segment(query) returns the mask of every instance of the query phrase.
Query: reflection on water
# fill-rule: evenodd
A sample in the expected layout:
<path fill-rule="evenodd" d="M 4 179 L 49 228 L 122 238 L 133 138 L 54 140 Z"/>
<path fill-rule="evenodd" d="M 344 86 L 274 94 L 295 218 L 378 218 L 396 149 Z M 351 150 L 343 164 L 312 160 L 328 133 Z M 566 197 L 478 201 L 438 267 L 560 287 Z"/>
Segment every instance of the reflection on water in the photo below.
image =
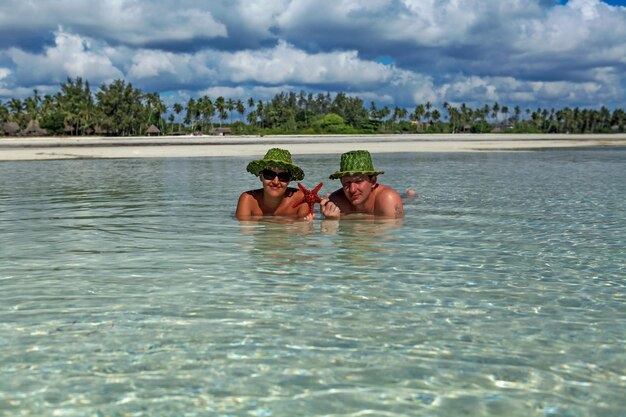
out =
<path fill-rule="evenodd" d="M 237 195 L 251 186 L 245 158 L 0 162 L 0 415 L 302 416 L 329 415 L 458 416 L 623 416 L 625 381 L 626 266 L 622 260 L 626 237 L 626 159 L 623 151 L 554 151 L 534 153 L 376 155 L 376 165 L 386 172 L 383 182 L 399 190 L 416 189 L 418 197 L 406 199 L 404 220 L 361 219 L 336 221 L 271 218 L 240 222 L 233 217 Z M 312 184 L 336 170 L 336 155 L 299 157 Z M 326 191 L 339 184 L 328 181 Z"/>
<path fill-rule="evenodd" d="M 380 260 L 386 257 L 393 257 L 399 249 L 394 241 L 396 237 L 395 233 L 402 233 L 398 229 L 403 225 L 403 219 L 367 219 L 343 220 L 339 221 L 333 220 L 323 220 L 320 225 L 321 233 L 335 237 L 332 239 L 337 255 L 337 262 L 348 265 L 357 265 L 362 268 L 375 268 L 380 264 Z"/>
<path fill-rule="evenodd" d="M 393 245 L 397 233 L 401 233 L 398 229 L 402 227 L 403 219 L 381 219 L 365 218 L 354 220 L 324 220 L 312 222 L 278 217 L 264 217 L 257 220 L 240 221 L 240 231 L 243 238 L 241 242 L 243 249 L 257 262 L 257 270 L 266 270 L 270 267 L 278 268 L 272 271 L 299 273 L 293 266 L 306 267 L 309 272 L 318 272 L 320 267 L 328 272 L 341 272 L 343 266 L 360 269 L 370 269 L 370 273 L 376 273 L 381 259 L 394 255 L 398 249 Z M 324 265 L 325 258 L 332 258 L 337 265 Z"/>
<path fill-rule="evenodd" d="M 308 243 L 306 237 L 315 234 L 314 223 L 295 219 L 276 217 L 266 217 L 255 221 L 240 221 L 241 226 L 240 231 L 243 238 L 241 242 L 243 249 L 251 257 L 252 261 L 257 263 L 257 271 L 266 271 L 271 268 L 276 273 L 289 270 L 289 266 L 295 259 L 302 260 L 313 260 L 312 256 L 303 255 L 303 245 Z"/>

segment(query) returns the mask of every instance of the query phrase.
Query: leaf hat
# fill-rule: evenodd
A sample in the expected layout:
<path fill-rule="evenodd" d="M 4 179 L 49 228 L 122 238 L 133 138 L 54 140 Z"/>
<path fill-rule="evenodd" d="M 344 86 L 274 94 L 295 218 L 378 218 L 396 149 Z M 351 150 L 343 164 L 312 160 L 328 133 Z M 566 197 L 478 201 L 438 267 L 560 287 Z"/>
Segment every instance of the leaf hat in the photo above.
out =
<path fill-rule="evenodd" d="M 379 171 L 374 169 L 372 159 L 369 151 L 365 150 L 356 150 L 341 154 L 340 170 L 334 173 L 329 176 L 330 179 L 337 179 L 345 175 L 349 175 L 362 174 L 370 176 L 376 176 L 384 173 L 384 171 Z"/>
<path fill-rule="evenodd" d="M 284 149 L 276 148 L 272 148 L 268 150 L 263 159 L 251 161 L 247 166 L 247 171 L 256 176 L 260 175 L 261 171 L 266 169 L 277 168 L 289 173 L 292 177 L 292 179 L 298 181 L 302 180 L 305 176 L 303 170 L 293 163 L 290 152 Z"/>

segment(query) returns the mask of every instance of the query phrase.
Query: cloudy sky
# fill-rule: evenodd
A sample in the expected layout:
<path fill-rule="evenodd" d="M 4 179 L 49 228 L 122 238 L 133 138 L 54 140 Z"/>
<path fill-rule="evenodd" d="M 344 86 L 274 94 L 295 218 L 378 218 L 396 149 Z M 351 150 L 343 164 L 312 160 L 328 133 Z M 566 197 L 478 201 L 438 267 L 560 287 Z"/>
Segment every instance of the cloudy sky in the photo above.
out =
<path fill-rule="evenodd" d="M 626 108 L 626 0 L 199 0 L 1 0 L 0 5 L 0 100 L 23 98 L 37 90 L 42 94 L 55 93 L 67 78 L 82 77 L 90 82 L 93 90 L 116 79 L 123 79 L 146 92 L 158 92 L 167 104 L 184 103 L 191 97 L 201 96 L 265 100 L 282 91 L 335 93 L 341 91 L 381 105 L 411 108 L 428 101 L 440 108 L 444 102 L 480 106 L 497 102 L 508 106 L 561 108 L 566 106 Z"/>

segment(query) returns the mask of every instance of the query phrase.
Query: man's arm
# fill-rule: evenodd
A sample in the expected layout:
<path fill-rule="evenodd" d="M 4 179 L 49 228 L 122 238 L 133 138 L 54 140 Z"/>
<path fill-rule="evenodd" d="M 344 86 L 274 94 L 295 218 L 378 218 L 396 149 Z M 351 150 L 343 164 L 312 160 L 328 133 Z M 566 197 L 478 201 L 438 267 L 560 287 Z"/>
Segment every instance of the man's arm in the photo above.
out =
<path fill-rule="evenodd" d="M 337 219 L 340 217 L 341 213 L 340 207 L 341 203 L 341 199 L 343 196 L 343 191 L 340 189 L 332 193 L 328 199 L 324 198 L 322 200 L 320 203 L 320 210 L 325 219 Z"/>
<path fill-rule="evenodd" d="M 375 215 L 380 216 L 398 218 L 403 217 L 404 214 L 403 205 L 400 195 L 393 189 L 386 187 L 377 197 L 375 207 Z"/>

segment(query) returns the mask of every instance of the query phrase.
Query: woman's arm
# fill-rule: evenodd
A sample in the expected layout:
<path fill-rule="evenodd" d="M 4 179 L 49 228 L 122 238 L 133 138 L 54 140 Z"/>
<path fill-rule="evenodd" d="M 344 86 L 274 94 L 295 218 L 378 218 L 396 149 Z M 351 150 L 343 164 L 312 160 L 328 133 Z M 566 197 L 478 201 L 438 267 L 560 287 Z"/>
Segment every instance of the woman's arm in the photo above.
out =
<path fill-rule="evenodd" d="M 253 204 L 255 201 L 249 191 L 248 191 L 241 194 L 238 201 L 235 215 L 239 220 L 247 218 L 252 217 L 253 213 Z"/>

